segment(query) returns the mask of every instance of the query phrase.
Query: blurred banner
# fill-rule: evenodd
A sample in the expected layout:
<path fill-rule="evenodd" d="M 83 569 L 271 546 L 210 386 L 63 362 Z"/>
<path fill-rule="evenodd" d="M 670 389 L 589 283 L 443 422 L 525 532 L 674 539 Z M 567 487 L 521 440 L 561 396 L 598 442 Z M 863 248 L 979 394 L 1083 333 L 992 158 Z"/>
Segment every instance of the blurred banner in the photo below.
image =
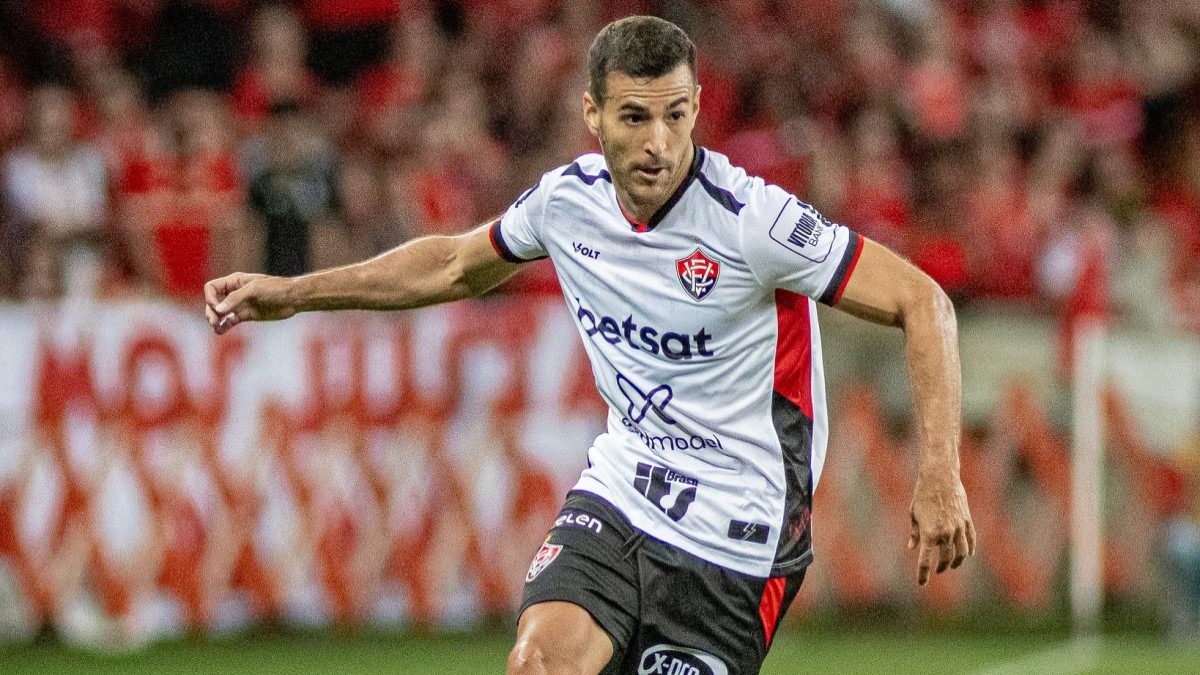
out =
<path fill-rule="evenodd" d="M 603 424 L 604 412 L 571 318 L 557 299 L 472 302 L 400 315 L 328 314 L 248 326 L 216 339 L 196 310 L 165 304 L 0 307 L 0 638 L 23 639 L 49 624 L 69 641 L 130 646 L 185 631 L 226 632 L 264 623 L 465 626 L 514 611 L 526 569 Z M 914 557 L 905 547 L 917 447 L 893 436 L 875 387 L 848 383 L 835 387 L 830 450 L 814 513 L 816 559 L 793 613 L 874 607 L 955 612 L 997 605 L 1038 611 L 1062 607 L 1069 524 L 1069 430 L 1057 429 L 1035 389 L 1015 382 L 999 387 L 990 421 L 968 432 L 962 451 L 963 474 L 981 539 L 979 555 L 960 570 L 917 590 Z M 1163 594 L 1162 532 L 1170 519 L 1190 517 L 1190 477 L 1173 461 L 1144 447 L 1142 433 L 1120 394 L 1110 389 L 1105 400 L 1109 431 L 1105 576 L 1107 593 L 1155 604 Z"/>

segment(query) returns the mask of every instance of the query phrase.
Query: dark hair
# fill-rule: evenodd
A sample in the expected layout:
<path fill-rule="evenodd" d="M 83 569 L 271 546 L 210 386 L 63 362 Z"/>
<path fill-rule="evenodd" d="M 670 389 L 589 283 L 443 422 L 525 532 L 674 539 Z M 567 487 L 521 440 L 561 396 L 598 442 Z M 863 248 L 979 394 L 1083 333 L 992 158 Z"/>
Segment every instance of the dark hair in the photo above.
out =
<path fill-rule="evenodd" d="M 589 49 L 589 92 L 597 105 L 601 105 L 606 95 L 606 77 L 611 72 L 621 72 L 635 78 L 657 78 L 670 72 L 685 62 L 691 71 L 694 84 L 696 80 L 696 48 L 683 30 L 669 21 L 652 16 L 631 16 L 610 23 L 599 32 Z"/>

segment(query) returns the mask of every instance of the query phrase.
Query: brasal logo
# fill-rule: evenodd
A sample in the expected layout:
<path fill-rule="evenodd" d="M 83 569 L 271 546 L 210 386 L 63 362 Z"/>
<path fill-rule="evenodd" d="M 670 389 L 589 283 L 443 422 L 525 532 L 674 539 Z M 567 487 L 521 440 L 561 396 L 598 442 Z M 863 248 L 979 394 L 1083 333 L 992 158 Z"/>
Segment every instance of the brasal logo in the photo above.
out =
<path fill-rule="evenodd" d="M 676 261 L 677 271 L 681 283 L 685 291 L 697 301 L 701 301 L 710 294 L 718 280 L 720 272 L 720 263 L 710 258 L 697 248 L 691 255 Z"/>
<path fill-rule="evenodd" d="M 638 462 L 635 475 L 634 488 L 676 523 L 683 518 L 689 507 L 696 499 L 698 480 L 664 467 Z M 672 495 L 673 482 L 688 486 L 675 493 L 673 502 L 669 507 L 663 503 L 665 498 Z"/>
<path fill-rule="evenodd" d="M 670 645 L 656 645 L 646 650 L 641 657 L 638 671 L 639 675 L 728 675 L 727 666 L 719 659 L 712 655 L 699 650 Z"/>

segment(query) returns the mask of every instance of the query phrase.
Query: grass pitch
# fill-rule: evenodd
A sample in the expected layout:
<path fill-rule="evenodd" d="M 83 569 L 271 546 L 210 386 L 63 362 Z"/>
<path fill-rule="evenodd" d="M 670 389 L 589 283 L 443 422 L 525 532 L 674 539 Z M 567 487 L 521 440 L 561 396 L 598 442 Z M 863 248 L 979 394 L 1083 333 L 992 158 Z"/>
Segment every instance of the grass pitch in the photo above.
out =
<path fill-rule="evenodd" d="M 491 631 L 471 634 L 420 636 L 379 633 L 344 635 L 327 632 L 242 637 L 225 640 L 190 640 L 162 643 L 136 653 L 116 655 L 85 652 L 55 644 L 12 645 L 0 647 L 0 672 L 10 675 L 32 673 L 156 675 L 214 673 L 229 675 L 273 674 L 330 675 L 502 673 L 511 638 L 508 632 Z M 947 635 L 885 635 L 860 632 L 807 632 L 793 630 L 780 634 L 763 669 L 764 675 L 886 673 L 957 673 L 987 675 L 1023 675 L 1081 673 L 1200 673 L 1200 641 L 1180 643 L 1149 635 L 1111 635 L 1095 642 L 1073 643 L 1061 636 Z"/>

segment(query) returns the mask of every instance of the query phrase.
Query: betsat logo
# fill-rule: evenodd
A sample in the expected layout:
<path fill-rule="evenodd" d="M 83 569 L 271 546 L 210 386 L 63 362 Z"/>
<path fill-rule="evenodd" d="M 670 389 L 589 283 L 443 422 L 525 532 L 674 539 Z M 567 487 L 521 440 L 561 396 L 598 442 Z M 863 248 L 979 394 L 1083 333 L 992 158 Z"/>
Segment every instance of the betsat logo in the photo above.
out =
<path fill-rule="evenodd" d="M 636 351 L 647 351 L 655 355 L 661 354 L 671 360 L 688 360 L 698 357 L 711 357 L 715 355 L 709 346 L 713 336 L 703 327 L 694 334 L 689 334 L 663 330 L 636 322 L 631 314 L 621 320 L 611 317 L 597 314 L 584 307 L 580 299 L 575 298 L 578 305 L 577 318 L 588 337 L 593 339 L 598 335 L 605 341 L 614 345 L 622 344 Z"/>
<path fill-rule="evenodd" d="M 722 661 L 711 655 L 699 650 L 670 645 L 656 645 L 646 650 L 641 657 L 638 671 L 639 675 L 728 675 L 728 668 Z"/>

